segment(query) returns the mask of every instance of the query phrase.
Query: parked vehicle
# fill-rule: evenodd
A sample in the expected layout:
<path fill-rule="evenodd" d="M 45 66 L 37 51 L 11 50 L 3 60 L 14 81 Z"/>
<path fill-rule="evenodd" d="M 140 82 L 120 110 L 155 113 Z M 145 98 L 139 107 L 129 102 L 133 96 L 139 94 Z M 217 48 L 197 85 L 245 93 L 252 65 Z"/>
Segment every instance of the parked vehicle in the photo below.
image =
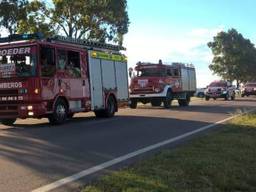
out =
<path fill-rule="evenodd" d="M 241 95 L 242 97 L 247 96 L 247 97 L 252 95 L 256 95 L 256 82 L 249 82 L 247 83 L 246 83 L 242 89 L 242 93 Z"/>
<path fill-rule="evenodd" d="M 112 117 L 118 109 L 119 102 L 128 102 L 128 85 L 127 64 L 126 57 L 120 53 L 121 47 L 112 45 L 57 36 L 45 39 L 39 34 L 31 34 L 29 35 L 12 35 L 6 38 L 0 38 L 0 118 L 2 123 L 9 125 L 13 124 L 17 118 L 38 118 L 47 117 L 52 124 L 59 124 L 64 122 L 67 118 L 72 117 L 75 113 L 80 112 L 94 111 L 97 117 Z"/>
<path fill-rule="evenodd" d="M 218 98 L 224 98 L 226 100 L 234 100 L 235 98 L 235 87 L 230 84 L 230 83 L 226 81 L 221 80 L 219 81 L 215 81 L 211 83 L 210 84 L 207 88 L 205 92 L 205 100 L 207 100 L 207 101 L 211 98 L 213 98 L 215 100 Z"/>
<path fill-rule="evenodd" d="M 149 63 L 145 63 L 139 62 L 135 68 L 136 73 L 137 72 L 136 76 L 131 79 L 130 92 L 130 108 L 137 108 L 137 102 L 141 102 L 144 104 L 149 103 L 153 106 L 160 106 L 163 102 L 164 108 L 170 108 L 172 100 L 177 99 L 180 106 L 188 106 L 190 101 L 190 97 L 193 96 L 196 90 L 196 77 L 195 68 L 191 65 L 187 65 L 180 63 L 172 63 L 172 65 L 163 64 L 161 59 L 158 64 Z"/>
<path fill-rule="evenodd" d="M 197 89 L 194 95 L 197 97 L 202 98 L 206 97 L 205 96 L 205 92 L 206 88 L 197 88 Z"/>

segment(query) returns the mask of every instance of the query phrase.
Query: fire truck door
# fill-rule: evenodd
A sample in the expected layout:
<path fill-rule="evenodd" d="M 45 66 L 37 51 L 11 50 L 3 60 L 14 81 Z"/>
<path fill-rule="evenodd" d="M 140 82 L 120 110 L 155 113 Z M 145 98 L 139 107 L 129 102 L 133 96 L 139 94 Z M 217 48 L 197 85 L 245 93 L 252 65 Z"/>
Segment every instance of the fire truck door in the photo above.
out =
<path fill-rule="evenodd" d="M 104 108 L 104 102 L 103 89 L 102 91 L 103 86 L 102 77 L 101 60 L 99 59 L 90 57 L 90 53 L 89 56 L 89 69 L 90 83 L 91 101 L 91 109 L 94 110 L 100 109 Z"/>

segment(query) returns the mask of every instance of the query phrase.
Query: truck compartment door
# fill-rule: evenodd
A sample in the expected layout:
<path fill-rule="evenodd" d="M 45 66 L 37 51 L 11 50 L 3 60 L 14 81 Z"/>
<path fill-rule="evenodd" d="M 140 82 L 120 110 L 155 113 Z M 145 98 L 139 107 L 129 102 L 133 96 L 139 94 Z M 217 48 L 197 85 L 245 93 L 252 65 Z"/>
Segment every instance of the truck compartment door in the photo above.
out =
<path fill-rule="evenodd" d="M 90 57 L 90 53 L 91 54 L 89 51 L 89 73 L 90 83 L 91 101 L 91 109 L 94 110 L 104 108 L 104 101 L 103 92 L 102 87 L 103 89 L 102 77 L 101 60 L 99 59 Z"/>
<path fill-rule="evenodd" d="M 128 91 L 128 78 L 127 67 L 127 63 L 121 62 L 115 62 L 115 66 L 116 72 L 115 70 L 116 76 L 117 91 L 117 99 L 121 101 L 127 101 L 128 99 L 129 94 Z"/>
<path fill-rule="evenodd" d="M 114 61 L 110 60 L 105 60 L 101 59 L 102 75 L 103 85 L 103 89 L 106 91 L 113 91 L 117 89 L 116 82 L 115 74 L 115 70 Z"/>

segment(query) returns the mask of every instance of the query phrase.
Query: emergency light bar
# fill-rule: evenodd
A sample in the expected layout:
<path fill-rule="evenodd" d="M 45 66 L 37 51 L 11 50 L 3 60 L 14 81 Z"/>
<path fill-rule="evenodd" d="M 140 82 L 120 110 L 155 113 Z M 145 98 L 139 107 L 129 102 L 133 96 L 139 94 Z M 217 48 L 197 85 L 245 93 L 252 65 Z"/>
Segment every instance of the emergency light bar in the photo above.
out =
<path fill-rule="evenodd" d="M 31 34 L 14 34 L 10 35 L 7 37 L 0 38 L 0 43 L 4 43 L 16 41 L 32 40 L 34 40 L 43 39 L 44 37 L 42 33 L 35 33 Z"/>
<path fill-rule="evenodd" d="M 75 44 L 80 45 L 91 48 L 95 47 L 96 48 L 103 48 L 117 51 L 121 50 L 125 50 L 125 48 L 124 47 L 115 45 L 109 44 L 93 41 L 78 39 L 56 35 L 56 36 L 52 37 L 54 38 L 49 38 L 49 40 L 53 40 L 62 42 Z"/>
<path fill-rule="evenodd" d="M 165 63 L 162 65 L 167 65 L 175 67 L 182 67 L 195 68 L 193 64 L 187 64 L 178 62 L 174 62 L 170 64 L 169 63 Z M 140 66 L 155 65 L 159 65 L 159 63 L 142 62 L 138 62 L 137 61 L 136 66 Z"/>
<path fill-rule="evenodd" d="M 113 45 L 110 44 L 93 41 L 78 39 L 56 35 L 57 36 L 55 36 L 51 38 L 47 38 L 48 41 L 57 41 L 65 43 L 70 43 L 80 45 L 89 48 L 99 48 L 112 50 L 116 51 L 125 50 L 125 48 L 121 46 Z M 34 33 L 32 34 L 16 34 L 10 35 L 7 37 L 0 38 L 0 43 L 5 43 L 17 41 L 34 40 L 40 40 L 45 39 L 44 35 L 41 33 Z"/>

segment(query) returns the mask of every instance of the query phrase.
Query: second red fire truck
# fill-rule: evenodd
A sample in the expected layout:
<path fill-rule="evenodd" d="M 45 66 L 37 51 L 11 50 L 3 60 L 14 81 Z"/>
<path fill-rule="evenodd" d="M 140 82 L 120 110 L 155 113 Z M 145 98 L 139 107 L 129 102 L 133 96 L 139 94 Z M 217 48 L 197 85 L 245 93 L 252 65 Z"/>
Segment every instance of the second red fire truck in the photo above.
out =
<path fill-rule="evenodd" d="M 130 104 L 131 108 L 136 108 L 138 102 L 142 102 L 144 104 L 149 103 L 153 106 L 160 106 L 163 102 L 164 108 L 170 108 L 172 100 L 177 99 L 180 106 L 185 106 L 189 105 L 191 96 L 193 96 L 196 90 L 196 77 L 195 68 L 191 65 L 187 65 L 180 63 L 172 63 L 171 65 L 163 64 L 161 60 L 157 64 L 149 63 L 145 63 L 139 62 L 135 68 L 136 74 L 131 80 L 130 91 Z"/>
<path fill-rule="evenodd" d="M 78 112 L 94 111 L 97 117 L 112 117 L 118 109 L 119 102 L 128 102 L 128 85 L 127 64 L 126 57 L 120 53 L 121 47 L 112 45 L 56 36 L 52 38 L 44 38 L 39 34 L 14 35 L 4 38 L 0 38 L 0 120 L 3 124 L 10 125 L 14 123 L 17 118 L 38 118 L 47 117 L 52 124 L 59 124 L 64 122 L 67 118 L 71 117 Z"/>

